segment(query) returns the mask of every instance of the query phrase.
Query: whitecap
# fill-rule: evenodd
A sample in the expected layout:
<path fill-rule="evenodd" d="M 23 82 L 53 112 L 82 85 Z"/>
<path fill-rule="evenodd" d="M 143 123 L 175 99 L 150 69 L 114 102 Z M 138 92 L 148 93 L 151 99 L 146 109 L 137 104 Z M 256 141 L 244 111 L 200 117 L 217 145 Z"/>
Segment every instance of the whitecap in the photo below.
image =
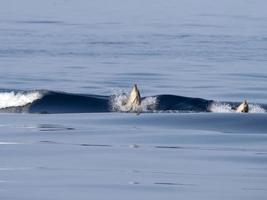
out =
<path fill-rule="evenodd" d="M 23 106 L 33 102 L 34 101 L 41 98 L 42 96 L 41 92 L 36 91 L 28 92 L 16 92 L 13 91 L 9 92 L 1 92 L 0 95 L 0 109 L 12 107 Z"/>

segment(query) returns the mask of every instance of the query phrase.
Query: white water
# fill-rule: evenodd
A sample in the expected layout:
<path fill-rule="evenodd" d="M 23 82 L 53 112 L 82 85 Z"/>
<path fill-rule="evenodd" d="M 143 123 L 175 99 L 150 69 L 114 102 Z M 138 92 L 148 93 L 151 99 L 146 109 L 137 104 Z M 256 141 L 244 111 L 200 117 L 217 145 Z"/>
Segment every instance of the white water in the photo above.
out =
<path fill-rule="evenodd" d="M 264 113 L 267 111 L 265 109 L 260 106 L 256 104 L 249 104 L 249 112 L 252 113 Z"/>
<path fill-rule="evenodd" d="M 226 103 L 216 102 L 214 102 L 214 104 L 213 102 L 209 108 L 210 111 L 216 113 L 235 113 L 235 110 L 233 110 L 231 105 Z M 264 113 L 266 112 L 264 108 L 263 109 L 260 105 L 254 104 L 249 104 L 249 113 Z"/>
<path fill-rule="evenodd" d="M 119 93 L 115 94 L 113 100 L 112 98 L 111 106 L 113 111 L 128 112 L 131 110 L 131 106 L 130 108 L 127 104 L 124 103 L 127 101 L 128 95 L 122 92 L 123 93 Z M 146 97 L 141 101 L 141 105 L 137 106 L 136 106 L 135 110 L 139 112 L 145 112 L 152 111 L 155 107 L 157 102 L 157 98 L 155 97 Z"/>
<path fill-rule="evenodd" d="M 17 92 L 11 91 L 13 92 L 1 92 L 0 95 L 0 109 L 11 107 L 23 106 L 33 102 L 36 100 L 41 98 L 42 96 L 42 94 L 41 93 L 36 91 L 32 92 L 26 92 L 28 93 L 22 92 Z"/>

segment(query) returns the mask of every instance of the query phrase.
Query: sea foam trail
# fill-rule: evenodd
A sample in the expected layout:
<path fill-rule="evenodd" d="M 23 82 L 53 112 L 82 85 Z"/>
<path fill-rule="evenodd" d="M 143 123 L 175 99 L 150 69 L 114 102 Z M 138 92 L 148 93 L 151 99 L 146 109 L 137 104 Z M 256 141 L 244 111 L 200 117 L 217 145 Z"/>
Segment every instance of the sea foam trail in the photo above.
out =
<path fill-rule="evenodd" d="M 42 93 L 37 91 L 27 92 L 16 92 L 13 91 L 9 92 L 1 92 L 0 95 L 0 109 L 12 107 L 24 106 L 28 104 L 30 104 L 36 100 L 42 98 Z"/>

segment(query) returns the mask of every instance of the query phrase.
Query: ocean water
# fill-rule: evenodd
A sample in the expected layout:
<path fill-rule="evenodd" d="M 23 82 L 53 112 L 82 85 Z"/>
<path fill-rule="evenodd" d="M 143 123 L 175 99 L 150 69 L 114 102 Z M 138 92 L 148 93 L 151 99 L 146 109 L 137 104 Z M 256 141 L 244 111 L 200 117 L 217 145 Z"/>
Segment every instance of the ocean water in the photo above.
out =
<path fill-rule="evenodd" d="M 24 0 L 9 0 L 1 3 L 0 10 L 0 199 L 6 200 L 65 199 L 178 199 L 267 199 L 267 27 L 266 0 L 239 0 L 233 1 L 205 0 L 201 1 L 185 0 L 173 1 L 153 0 L 115 0 L 111 1 L 95 0 Z M 134 83 L 138 85 L 142 98 L 139 113 L 130 112 L 121 104 L 126 98 Z M 236 113 L 233 109 L 246 99 L 249 104 L 249 113 Z"/>

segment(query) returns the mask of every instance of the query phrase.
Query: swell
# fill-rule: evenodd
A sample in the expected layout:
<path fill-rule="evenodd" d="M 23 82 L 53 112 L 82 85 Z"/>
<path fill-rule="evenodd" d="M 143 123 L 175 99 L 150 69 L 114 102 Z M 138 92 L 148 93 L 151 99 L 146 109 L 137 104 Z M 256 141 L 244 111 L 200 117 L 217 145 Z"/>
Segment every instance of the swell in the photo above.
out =
<path fill-rule="evenodd" d="M 23 113 L 45 113 L 49 114 L 58 113 L 89 113 L 112 112 L 127 112 L 122 103 L 127 98 L 127 94 L 119 94 L 108 96 L 95 95 L 77 94 L 61 92 L 38 90 L 34 91 L 4 91 L 0 92 L 0 112 Z M 155 95 L 157 96 L 143 97 L 140 107 L 140 112 L 234 112 L 233 109 L 240 103 L 232 102 L 218 102 L 211 100 L 173 95 Z M 267 106 L 263 104 L 250 104 L 250 112 L 261 113 L 267 111 Z"/>
<path fill-rule="evenodd" d="M 31 113 L 80 113 L 101 112 L 109 112 L 110 109 L 109 98 L 108 96 L 88 95 L 74 94 L 55 92 L 47 92 L 42 98 L 38 99 L 32 103 L 29 107 L 28 112 Z"/>
<path fill-rule="evenodd" d="M 212 100 L 207 100 L 199 98 L 194 98 L 181 96 L 171 95 L 158 95 L 157 97 L 158 103 L 156 109 L 156 110 L 161 111 L 171 111 L 190 112 L 208 112 L 209 110 L 209 106 L 212 104 Z"/>

